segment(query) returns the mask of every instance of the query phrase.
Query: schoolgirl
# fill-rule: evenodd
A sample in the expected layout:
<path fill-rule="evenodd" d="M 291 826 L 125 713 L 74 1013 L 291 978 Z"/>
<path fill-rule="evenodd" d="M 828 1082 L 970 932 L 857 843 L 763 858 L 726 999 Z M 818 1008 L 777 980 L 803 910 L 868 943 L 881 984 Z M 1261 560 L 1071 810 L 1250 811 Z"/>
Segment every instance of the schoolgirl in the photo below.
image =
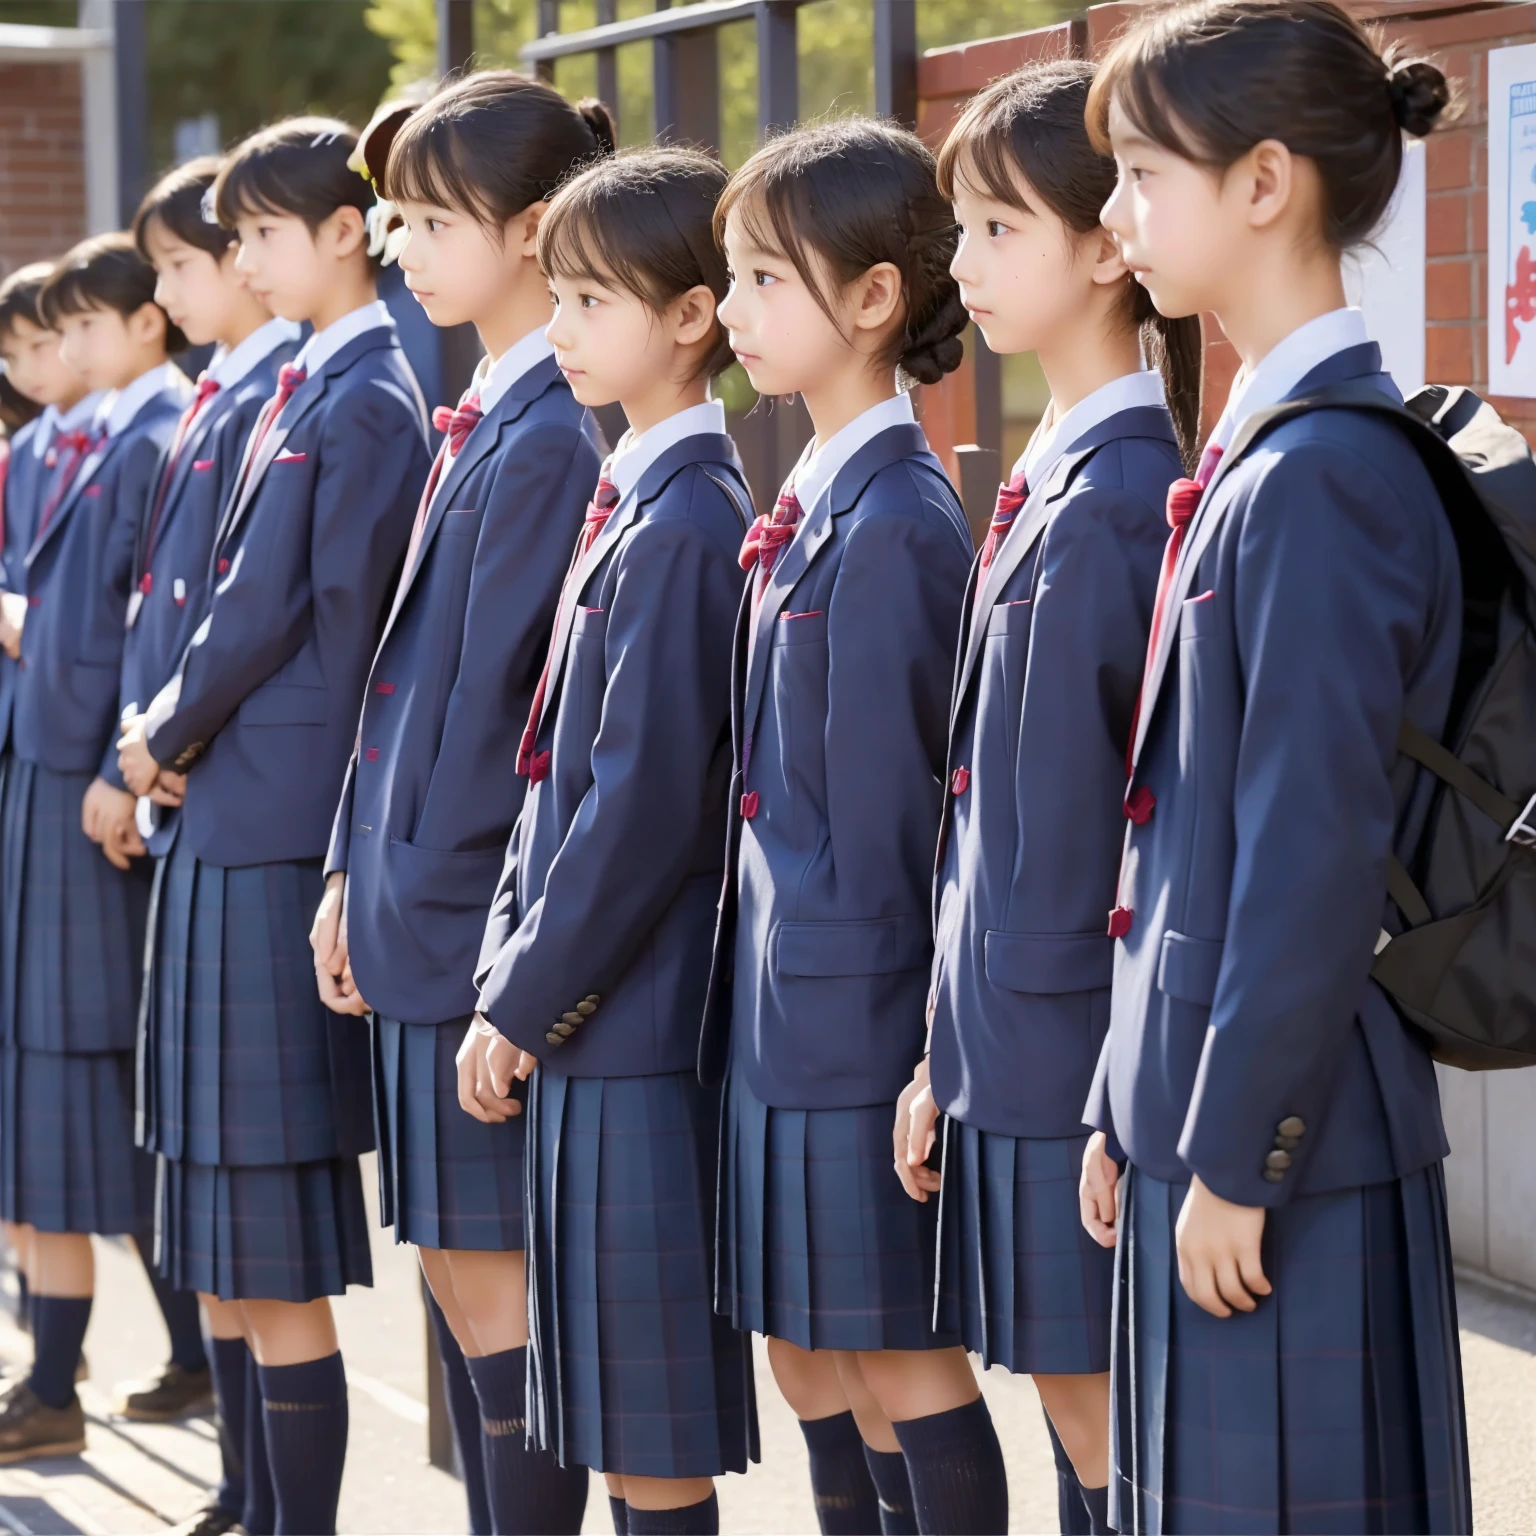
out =
<path fill-rule="evenodd" d="M 1091 130 L 1115 155 L 1121 177 L 1103 220 L 1163 314 L 1214 312 L 1243 365 L 1195 479 L 1170 496 L 1174 531 L 1156 605 L 1127 791 L 1127 849 L 1110 930 L 1117 940 L 1110 1030 L 1091 1094 L 1083 1182 L 1084 1221 L 1107 1244 L 1119 1230 L 1110 1519 L 1116 1529 L 1200 1531 L 1469 1531 L 1470 1508 L 1454 1292 L 1441 1163 L 1447 1149 L 1431 1059 L 1368 975 L 1387 909 L 1383 873 L 1390 852 L 1410 859 L 1430 788 L 1395 743 L 1405 721 L 1438 738 L 1453 707 L 1461 623 L 1459 569 L 1450 525 L 1417 452 L 1389 421 L 1341 408 L 1300 414 L 1243 450 L 1244 425 L 1261 409 L 1334 383 L 1399 398 L 1340 281 L 1340 253 L 1372 234 L 1398 183 L 1403 133 L 1427 133 L 1447 101 L 1446 81 L 1431 64 L 1384 61 L 1356 21 L 1330 0 L 1202 0 L 1135 26 L 1107 57 L 1089 99 Z M 1115 1140 L 1128 1160 L 1117 1223 Z"/>
<path fill-rule="evenodd" d="M 516 759 L 529 785 L 482 947 L 478 1027 L 466 1039 L 460 1091 L 470 1113 L 505 1114 L 512 1075 L 528 1080 L 529 1435 L 569 1465 L 605 1472 L 617 1531 L 690 1533 L 719 1529 L 713 1476 L 745 1467 L 758 1452 L 749 1342 L 713 1311 L 711 1280 L 718 1095 L 699 1086 L 695 1066 L 721 857 L 729 763 L 729 648 L 742 583 L 736 553 L 751 517 L 740 465 L 708 381 L 730 358 L 715 312 L 727 281 L 710 223 L 726 172 L 699 152 L 658 149 L 611 158 L 585 171 L 554 197 L 539 229 L 538 252 L 557 304 L 548 334 L 575 397 L 589 407 L 619 402 L 630 424 L 593 491 Z"/>
<path fill-rule="evenodd" d="M 14 1378 L 0 1394 L 0 1460 L 76 1452 L 84 1446 L 84 1420 L 73 1383 L 95 1291 L 91 1233 L 146 1235 L 152 1206 L 152 1166 L 133 1146 L 133 1050 L 148 882 L 130 796 L 122 787 L 112 750 L 123 627 L 134 533 L 156 459 L 186 399 L 186 379 L 166 357 L 183 339 L 153 299 L 154 275 L 125 234 L 84 241 L 64 258 L 36 296 L 40 319 L 59 336 L 63 363 L 88 389 L 105 391 L 85 431 L 54 468 L 37 511 L 17 509 L 24 553 L 7 561 L 26 606 L 13 614 L 20 633 L 7 748 L 0 774 L 0 1219 L 31 1227 L 24 1249 L 36 1352 L 31 1376 Z"/>
<path fill-rule="evenodd" d="M 611 120 L 597 102 L 574 107 L 549 86 L 508 71 L 486 71 L 450 85 L 402 124 L 389 149 L 381 191 L 403 214 L 409 235 L 398 258 L 406 283 L 435 325 L 475 324 L 487 353 L 456 410 L 438 413 L 447 433 L 417 515 L 417 533 L 368 682 L 358 740 L 332 835 L 326 895 L 313 934 L 321 995 L 336 1012 L 372 1010 L 381 1211 L 400 1241 L 413 1242 L 449 1330 L 443 1352 L 464 1353 L 475 1388 L 455 1418 L 468 1469 L 484 1460 L 484 1490 L 494 1531 L 578 1532 L 586 1504 L 587 1469 L 526 1448 L 524 1433 L 527 1329 L 523 1253 L 523 1123 L 518 1102 L 473 1120 L 460 1111 L 455 1056 L 475 1009 L 473 971 L 525 782 L 511 771 L 545 657 L 563 577 L 600 464 L 597 428 L 562 376 L 544 330 L 551 316 L 548 283 L 537 262 L 537 231 L 551 193 L 569 171 L 613 147 Z"/>
<path fill-rule="evenodd" d="M 937 380 L 959 364 L 965 313 L 947 268 L 954 250 L 953 214 L 936 185 L 933 157 L 914 136 L 880 122 L 852 119 L 787 133 L 758 151 L 733 177 L 715 217 L 733 280 L 722 314 L 734 350 L 760 394 L 802 395 L 816 432 L 769 516 L 758 520 L 741 554 L 751 578 L 734 652 L 735 768 L 729 804 L 728 872 L 700 1064 L 705 1081 L 718 1082 L 729 1061 L 723 1129 L 717 1304 L 740 1327 L 767 1335 L 775 1379 L 803 1425 L 823 1529 L 1006 1530 L 1007 1495 L 998 1440 L 957 1337 L 932 1330 L 934 1211 L 906 1199 L 890 1164 L 890 1113 L 922 1044 L 924 979 L 932 950 L 929 904 L 953 650 L 972 545 L 958 501 L 916 422 L 907 386 Z"/>
<path fill-rule="evenodd" d="M 999 495 L 992 526 L 976 560 L 961 628 L 938 863 L 929 1051 L 897 1111 L 897 1170 L 914 1200 L 939 1194 L 939 1322 L 987 1363 L 1032 1373 L 1057 1437 L 1064 1529 L 1105 1530 L 1112 1259 L 1081 1228 L 1076 1187 L 1088 1131 L 1080 1117 L 1108 1018 L 1113 945 L 1104 930 L 1123 843 L 1125 761 L 1163 545 L 1167 488 L 1181 473 L 1171 401 L 1182 441 L 1192 442 L 1198 423 L 1200 348 L 1198 321 L 1163 322 L 1098 220 L 1115 182 L 1114 162 L 1091 147 L 1083 117 L 1093 66 L 1079 61 L 1027 66 L 975 97 L 939 153 L 939 185 L 953 202 L 962 237 L 952 268 L 969 311 L 995 353 L 1035 351 L 1052 393 L 1042 421 Z M 940 1110 L 945 1117 L 942 1177 L 926 1166 Z M 1164 375 L 1142 368 L 1142 332 Z"/>
<path fill-rule="evenodd" d="M 372 1146 L 364 1027 L 327 1015 L 313 989 L 308 930 L 322 891 L 322 860 L 355 731 L 355 712 L 428 467 L 420 399 L 375 293 L 363 217 L 373 193 L 346 165 L 356 134 L 328 119 L 292 119 L 254 134 L 223 163 L 212 192 L 219 221 L 239 237 L 236 265 L 253 293 L 280 317 L 314 329 L 257 419 L 213 543 L 212 593 L 173 678 L 124 730 L 120 762 L 135 793 L 180 785 L 162 773 L 187 775 L 173 845 L 158 869 L 141 1072 L 141 1141 L 159 1154 L 160 1264 L 175 1282 L 197 1288 L 222 1332 L 237 1322 L 255 1356 L 275 1512 L 246 1508 L 263 1528 L 309 1533 L 333 1530 L 347 1433 L 345 1378 L 327 1298 L 371 1277 L 358 1154 Z"/>

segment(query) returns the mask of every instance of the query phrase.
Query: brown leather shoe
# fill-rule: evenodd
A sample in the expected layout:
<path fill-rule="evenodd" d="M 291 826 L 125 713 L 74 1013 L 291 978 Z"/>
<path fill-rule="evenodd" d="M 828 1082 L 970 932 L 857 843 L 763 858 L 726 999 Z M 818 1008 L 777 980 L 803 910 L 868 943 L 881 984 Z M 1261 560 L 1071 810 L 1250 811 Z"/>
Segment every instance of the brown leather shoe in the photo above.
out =
<path fill-rule="evenodd" d="M 151 1422 L 167 1422 L 212 1410 L 214 1401 L 210 1370 L 192 1372 L 170 1361 L 150 1378 L 119 1384 L 114 1393 L 113 1411 L 126 1419 Z"/>
<path fill-rule="evenodd" d="M 163 1536 L 222 1536 L 239 1529 L 239 1519 L 219 1505 L 216 1500 L 210 1500 L 207 1504 L 179 1524 L 164 1531 Z"/>
<path fill-rule="evenodd" d="M 74 1455 L 83 1452 L 86 1444 L 84 1416 L 78 1397 L 73 1397 L 63 1409 L 57 1409 L 44 1404 L 34 1393 L 25 1378 L 8 1383 L 0 1394 L 0 1465 L 29 1460 Z"/>

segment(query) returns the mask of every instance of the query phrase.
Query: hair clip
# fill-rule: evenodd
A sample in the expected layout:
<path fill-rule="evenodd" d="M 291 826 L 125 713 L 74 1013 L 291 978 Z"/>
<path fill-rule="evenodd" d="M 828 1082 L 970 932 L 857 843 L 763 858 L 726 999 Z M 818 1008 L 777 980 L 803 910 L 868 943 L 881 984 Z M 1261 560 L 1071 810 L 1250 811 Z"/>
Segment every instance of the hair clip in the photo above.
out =
<path fill-rule="evenodd" d="M 310 144 L 310 148 L 317 148 L 335 142 L 340 136 L 338 130 L 323 130 L 315 135 Z"/>
<path fill-rule="evenodd" d="M 218 221 L 214 183 L 210 184 L 203 193 L 200 202 L 200 212 L 203 222 L 216 225 Z"/>

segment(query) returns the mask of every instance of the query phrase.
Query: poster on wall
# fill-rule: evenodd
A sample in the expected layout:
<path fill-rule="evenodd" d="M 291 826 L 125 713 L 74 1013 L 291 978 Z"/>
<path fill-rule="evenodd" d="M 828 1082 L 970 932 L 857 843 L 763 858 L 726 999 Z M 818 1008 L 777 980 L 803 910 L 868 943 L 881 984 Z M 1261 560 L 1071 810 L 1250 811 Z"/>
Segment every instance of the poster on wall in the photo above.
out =
<path fill-rule="evenodd" d="M 1489 55 L 1488 190 L 1489 253 L 1488 346 L 1490 390 L 1493 394 L 1536 399 L 1536 44 L 1492 50 Z"/>
<path fill-rule="evenodd" d="M 1407 142 L 1398 185 L 1385 219 L 1370 243 L 1347 255 L 1344 272 L 1347 301 L 1361 307 L 1370 336 L 1382 347 L 1383 365 L 1405 396 L 1425 384 L 1426 152 L 1422 141 Z"/>

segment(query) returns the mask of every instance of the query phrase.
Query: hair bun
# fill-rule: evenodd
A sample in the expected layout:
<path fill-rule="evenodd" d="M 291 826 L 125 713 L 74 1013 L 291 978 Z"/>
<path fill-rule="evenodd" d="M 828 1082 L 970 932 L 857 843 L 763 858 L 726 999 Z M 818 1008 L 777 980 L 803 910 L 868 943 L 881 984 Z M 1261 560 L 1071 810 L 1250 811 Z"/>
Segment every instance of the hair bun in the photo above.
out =
<path fill-rule="evenodd" d="M 1413 60 L 1391 66 L 1387 87 L 1396 120 L 1405 133 L 1422 138 L 1431 131 L 1450 101 L 1450 88 L 1440 68 L 1425 60 Z"/>
<path fill-rule="evenodd" d="M 915 331 L 909 332 L 904 349 L 897 362 L 901 371 L 919 384 L 935 384 L 959 367 L 964 355 L 962 333 L 970 320 L 956 287 L 943 295 L 933 311 Z"/>
<path fill-rule="evenodd" d="M 608 155 L 614 153 L 617 147 L 617 131 L 615 121 L 609 108 L 596 97 L 588 97 L 576 102 L 576 109 L 588 125 L 597 141 L 599 155 Z"/>

